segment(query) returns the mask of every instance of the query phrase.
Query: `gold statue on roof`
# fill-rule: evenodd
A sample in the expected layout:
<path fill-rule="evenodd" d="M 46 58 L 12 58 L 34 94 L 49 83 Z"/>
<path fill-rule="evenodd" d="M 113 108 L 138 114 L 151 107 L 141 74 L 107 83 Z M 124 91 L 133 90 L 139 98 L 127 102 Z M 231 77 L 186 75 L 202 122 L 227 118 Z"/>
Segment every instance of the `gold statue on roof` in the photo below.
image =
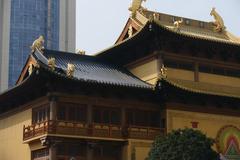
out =
<path fill-rule="evenodd" d="M 77 48 L 76 53 L 80 55 L 85 55 L 86 53 L 86 51 L 79 49 L 78 50 Z"/>
<path fill-rule="evenodd" d="M 30 48 L 31 48 L 31 49 L 33 53 L 36 49 L 39 50 L 41 53 L 44 48 L 44 38 L 41 34 L 41 36 L 39 36 L 39 38 L 35 40 Z"/>
<path fill-rule="evenodd" d="M 31 75 L 33 71 L 33 64 L 29 64 L 28 70 L 28 74 Z"/>
<path fill-rule="evenodd" d="M 75 71 L 75 67 L 74 64 L 72 64 L 68 63 L 67 68 L 67 76 L 69 77 L 73 77 Z"/>
<path fill-rule="evenodd" d="M 140 9 L 142 8 L 142 3 L 143 1 L 146 2 L 146 0 L 133 0 L 130 9 L 129 7 L 129 11 L 133 12 L 132 13 L 132 16 L 135 16 L 136 12 Z"/>
<path fill-rule="evenodd" d="M 48 61 L 48 65 L 53 72 L 55 69 L 56 63 L 55 62 L 55 58 L 49 58 Z"/>
<path fill-rule="evenodd" d="M 175 28 L 178 29 L 180 28 L 180 26 L 183 22 L 183 18 L 180 19 L 182 20 L 177 20 L 173 22 L 175 23 L 173 23 Z"/>
<path fill-rule="evenodd" d="M 160 70 L 160 77 L 163 78 L 167 78 L 167 67 L 166 69 L 163 63 L 162 66 Z"/>
<path fill-rule="evenodd" d="M 128 29 L 128 37 L 132 37 L 133 33 L 133 28 L 131 24 Z"/>
<path fill-rule="evenodd" d="M 224 22 L 221 16 L 217 13 L 215 8 L 213 7 L 210 13 L 210 15 L 214 17 L 215 21 L 214 20 L 213 24 L 215 27 L 215 31 L 217 32 L 221 32 L 225 31 L 226 27 L 225 28 Z"/>

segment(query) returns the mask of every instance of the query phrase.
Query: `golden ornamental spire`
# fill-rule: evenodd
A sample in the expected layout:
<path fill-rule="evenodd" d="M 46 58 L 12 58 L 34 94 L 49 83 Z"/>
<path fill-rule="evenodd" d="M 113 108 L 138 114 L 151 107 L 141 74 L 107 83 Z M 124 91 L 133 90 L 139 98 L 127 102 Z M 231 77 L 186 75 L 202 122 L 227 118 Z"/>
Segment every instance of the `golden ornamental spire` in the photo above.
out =
<path fill-rule="evenodd" d="M 68 63 L 67 68 L 67 76 L 69 77 L 73 77 L 75 71 L 75 67 L 74 64 L 72 64 Z"/>
<path fill-rule="evenodd" d="M 163 63 L 162 66 L 160 70 L 160 78 L 167 78 L 167 67 L 166 69 Z"/>
<path fill-rule="evenodd" d="M 133 33 L 133 28 L 131 24 L 128 29 L 128 37 L 132 37 Z"/>
<path fill-rule="evenodd" d="M 222 32 L 226 30 L 226 28 L 224 24 L 224 22 L 222 18 L 217 12 L 215 8 L 213 7 L 210 13 L 210 15 L 214 17 L 215 21 L 213 22 L 212 22 L 215 28 L 214 28 L 216 32 Z"/>
<path fill-rule="evenodd" d="M 53 72 L 55 69 L 56 63 L 55 62 L 55 58 L 49 58 L 48 61 L 48 65 Z"/>
<path fill-rule="evenodd" d="M 28 68 L 28 74 L 31 75 L 33 71 L 33 64 L 30 64 Z"/>
<path fill-rule="evenodd" d="M 180 19 L 182 20 L 178 20 L 174 21 L 174 24 L 173 22 L 175 29 L 179 30 L 180 27 L 183 22 L 183 18 Z"/>
<path fill-rule="evenodd" d="M 142 3 L 143 1 L 146 2 L 146 0 L 133 0 L 130 9 L 129 7 L 129 11 L 133 12 L 132 13 L 133 18 L 134 17 L 137 11 L 142 7 Z"/>
<path fill-rule="evenodd" d="M 44 48 L 44 38 L 41 34 L 38 39 L 35 40 L 30 48 L 31 48 L 32 52 L 34 52 L 37 48 L 38 51 L 42 52 Z"/>

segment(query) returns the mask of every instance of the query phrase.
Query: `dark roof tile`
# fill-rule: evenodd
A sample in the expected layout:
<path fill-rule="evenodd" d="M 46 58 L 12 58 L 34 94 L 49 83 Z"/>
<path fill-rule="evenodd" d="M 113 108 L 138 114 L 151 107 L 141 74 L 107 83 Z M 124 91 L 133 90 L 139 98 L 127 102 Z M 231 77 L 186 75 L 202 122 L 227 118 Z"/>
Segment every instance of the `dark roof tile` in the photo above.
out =
<path fill-rule="evenodd" d="M 56 65 L 57 69 L 54 71 L 57 72 L 60 70 L 62 70 L 66 72 L 67 68 L 67 64 L 70 63 L 75 65 L 75 70 L 73 78 L 81 81 L 94 82 L 105 84 L 115 85 L 122 86 L 139 88 L 152 89 L 152 85 L 149 84 L 141 80 L 135 76 L 126 69 L 123 67 L 119 66 L 109 63 L 103 62 L 98 58 L 93 56 L 81 55 L 73 53 L 69 53 L 49 50 L 45 50 L 43 56 L 40 52 L 35 52 L 33 55 L 36 59 L 46 66 L 47 66 L 48 62 L 47 60 L 53 57 L 56 61 Z"/>

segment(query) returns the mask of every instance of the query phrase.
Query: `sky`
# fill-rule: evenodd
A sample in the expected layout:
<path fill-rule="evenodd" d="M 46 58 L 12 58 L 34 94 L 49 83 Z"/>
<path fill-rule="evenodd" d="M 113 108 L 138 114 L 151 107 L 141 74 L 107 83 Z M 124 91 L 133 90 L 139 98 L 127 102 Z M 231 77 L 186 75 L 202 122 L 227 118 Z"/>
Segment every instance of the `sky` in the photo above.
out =
<path fill-rule="evenodd" d="M 86 54 L 93 54 L 98 52 L 113 45 L 122 31 L 129 17 L 130 13 L 128 9 L 132 1 L 133 0 L 77 0 L 76 33 L 76 48 L 86 51 Z M 145 2 L 143 2 L 143 6 L 150 10 L 156 11 L 162 13 L 170 14 L 183 17 L 205 21 L 214 21 L 213 17 L 210 16 L 211 7 L 215 7 L 217 11 L 222 17 L 227 28 L 227 30 L 239 37 L 240 37 L 240 0 L 148 0 Z"/>

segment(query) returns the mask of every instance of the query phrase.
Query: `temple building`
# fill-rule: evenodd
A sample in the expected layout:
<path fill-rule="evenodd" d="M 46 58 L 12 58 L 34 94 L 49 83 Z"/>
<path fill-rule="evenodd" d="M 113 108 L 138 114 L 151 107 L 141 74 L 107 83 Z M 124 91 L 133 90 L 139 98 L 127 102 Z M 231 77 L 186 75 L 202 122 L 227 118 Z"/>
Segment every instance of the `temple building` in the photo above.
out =
<path fill-rule="evenodd" d="M 0 95 L 0 159 L 9 160 L 19 159 L 32 160 L 145 160 L 151 147 L 154 138 L 158 135 L 164 135 L 172 130 L 186 127 L 200 130 L 208 136 L 216 140 L 215 150 L 222 154 L 228 160 L 240 159 L 240 39 L 227 31 L 222 18 L 213 7 L 211 13 L 215 22 L 206 22 L 150 11 L 141 6 L 141 1 L 134 0 L 130 8 L 131 14 L 121 34 L 113 46 L 92 56 L 85 55 L 81 52 L 77 54 L 44 49 L 42 36 L 33 43 L 31 53 L 14 87 Z"/>

